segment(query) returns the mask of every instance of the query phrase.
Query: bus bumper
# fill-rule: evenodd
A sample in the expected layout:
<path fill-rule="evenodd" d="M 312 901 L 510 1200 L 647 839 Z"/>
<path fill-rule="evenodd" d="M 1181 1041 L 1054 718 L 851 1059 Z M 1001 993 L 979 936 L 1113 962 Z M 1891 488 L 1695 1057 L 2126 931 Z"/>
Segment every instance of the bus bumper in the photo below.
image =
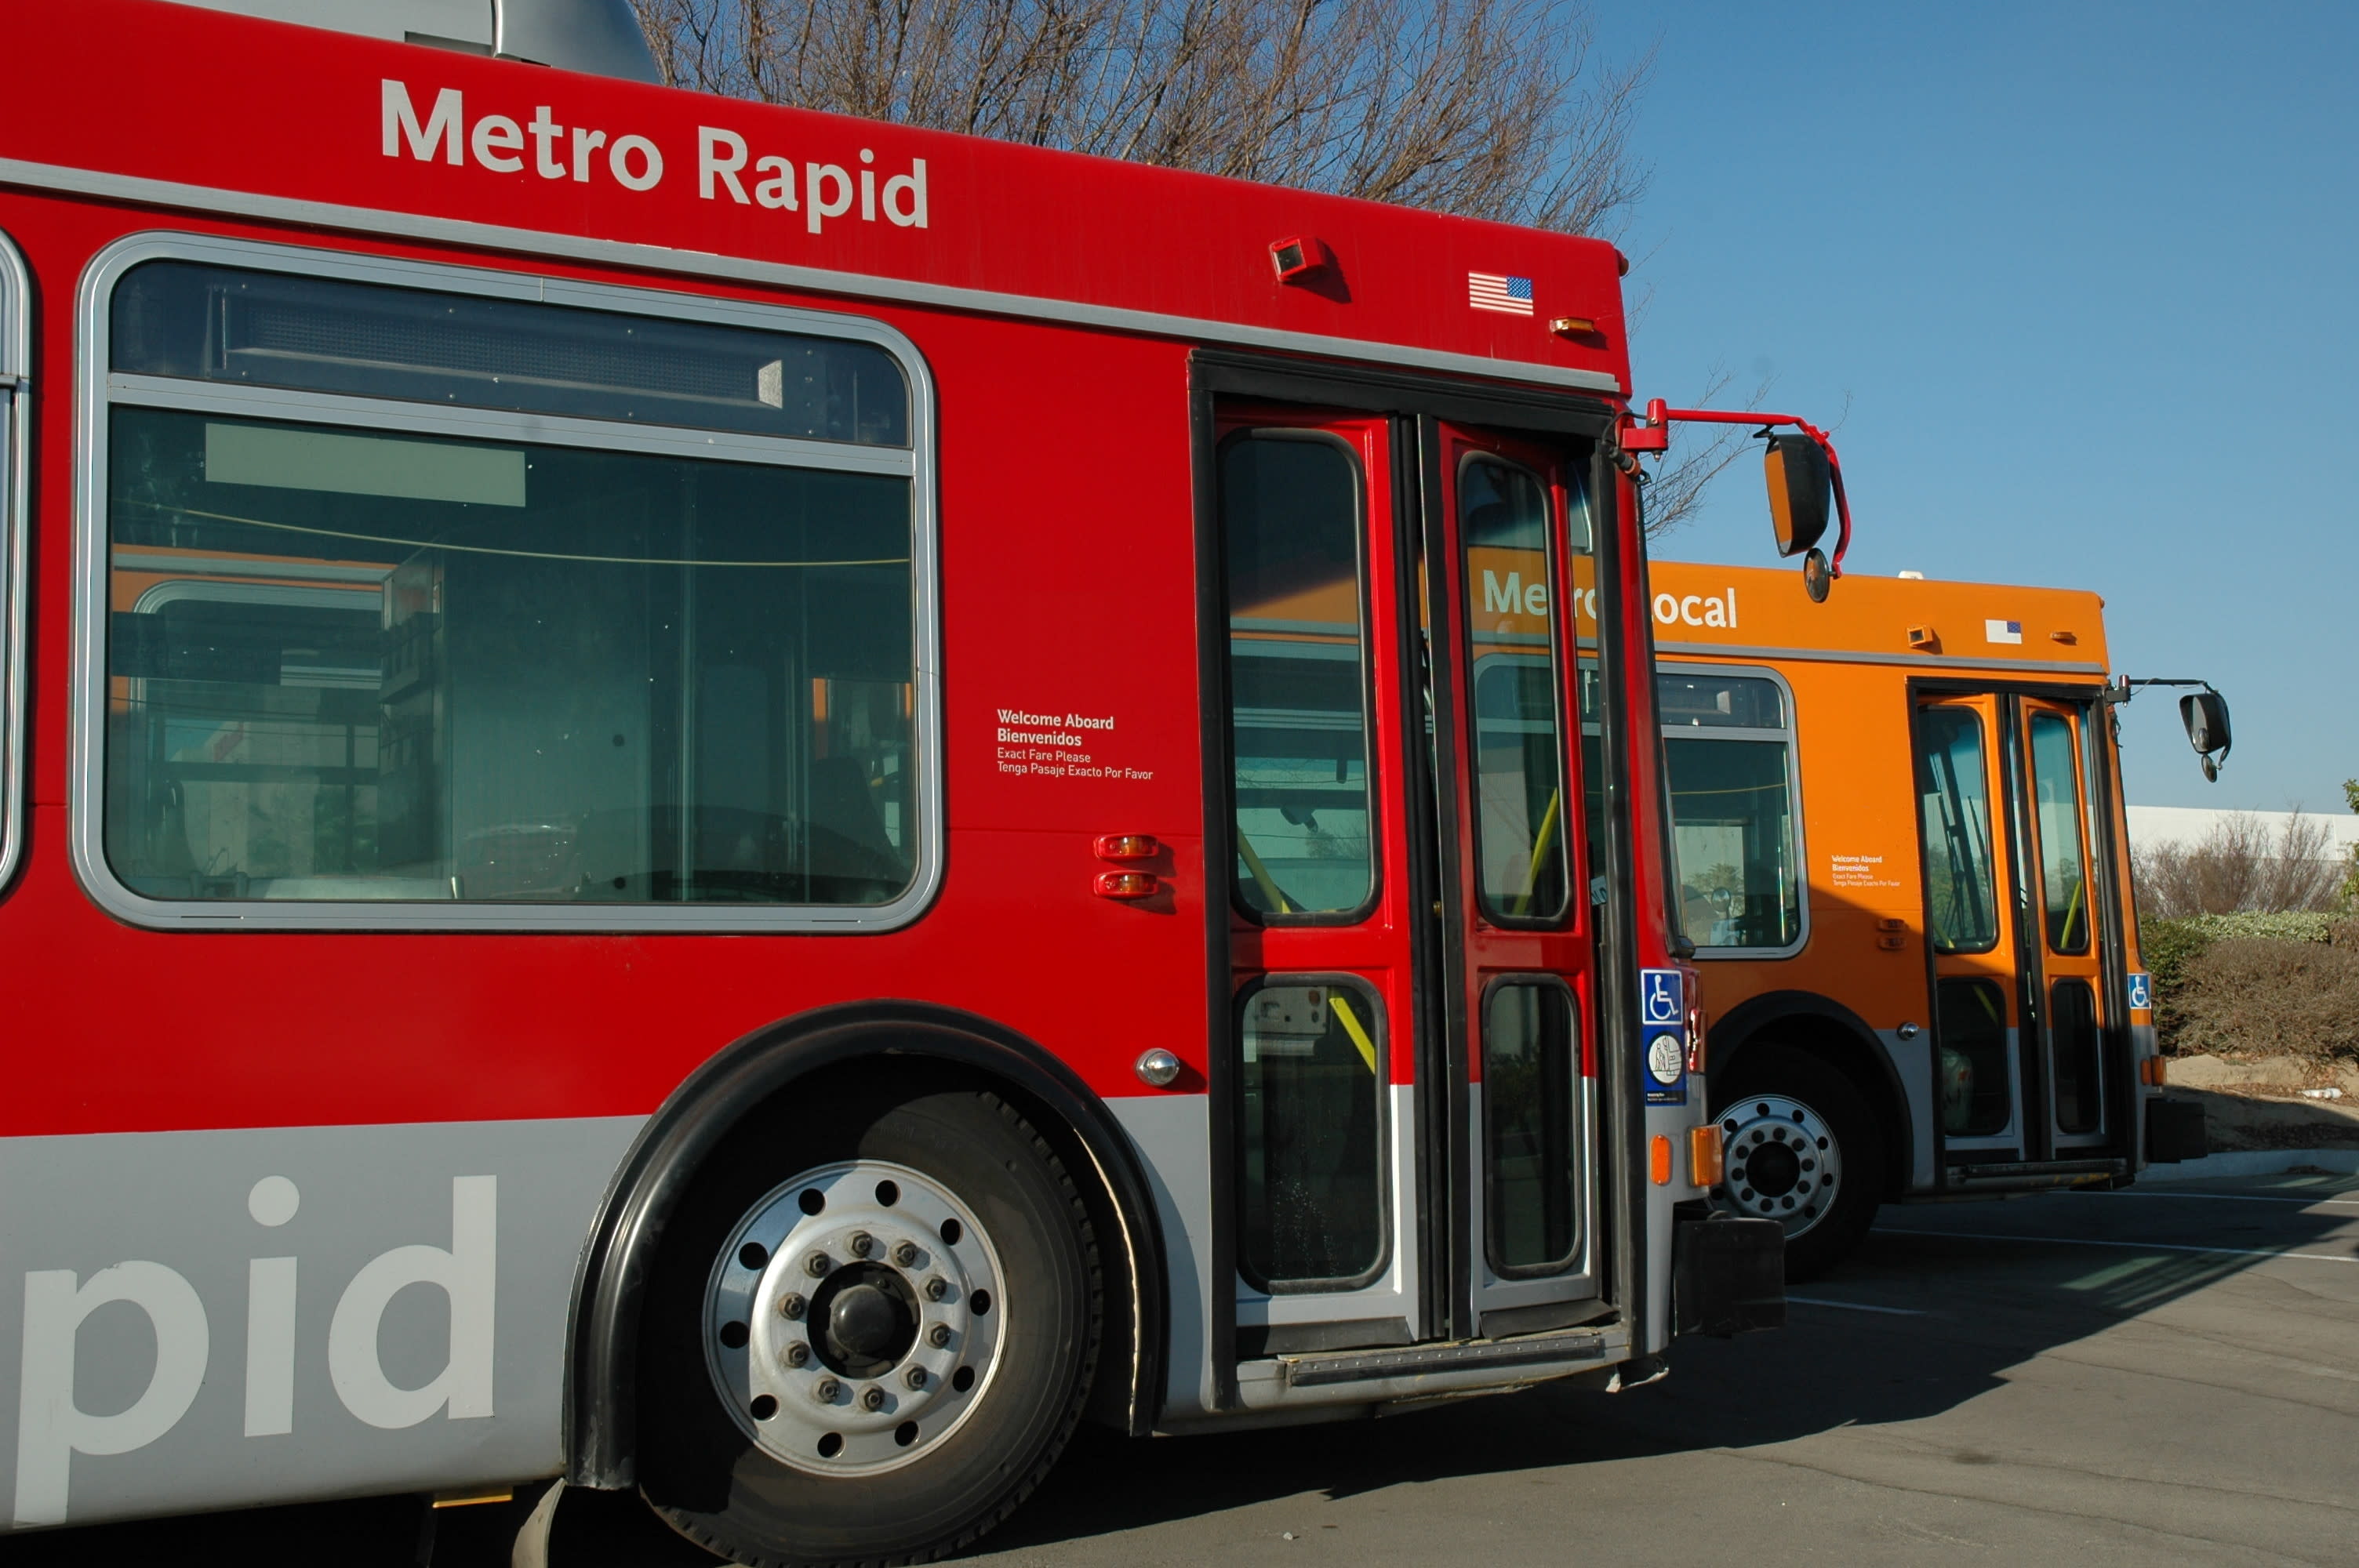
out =
<path fill-rule="evenodd" d="M 1783 1227 L 1772 1219 L 1715 1216 L 1706 1218 L 1680 1218 L 1674 1226 L 1672 1305 L 1674 1334 L 1700 1334 L 1723 1338 L 1752 1330 L 1783 1327 L 1787 1318 L 1783 1265 Z"/>

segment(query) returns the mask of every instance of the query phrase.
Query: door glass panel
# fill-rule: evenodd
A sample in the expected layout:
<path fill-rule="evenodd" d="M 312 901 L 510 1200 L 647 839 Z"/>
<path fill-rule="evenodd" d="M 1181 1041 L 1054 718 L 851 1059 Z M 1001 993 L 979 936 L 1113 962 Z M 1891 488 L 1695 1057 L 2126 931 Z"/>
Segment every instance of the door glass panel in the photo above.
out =
<path fill-rule="evenodd" d="M 1230 631 L 1229 716 L 1237 858 L 1232 885 L 1241 905 L 1265 916 L 1350 915 L 1370 903 L 1375 887 L 1371 849 L 1359 469 L 1351 450 L 1332 437 L 1262 431 L 1232 438 L 1220 452 L 1220 509 Z"/>
<path fill-rule="evenodd" d="M 2089 951 L 2090 929 L 2078 781 L 2071 722 L 2062 714 L 2037 709 L 2029 715 L 2032 774 L 2041 860 L 2041 881 L 2046 938 L 2051 952 L 2078 955 Z"/>
<path fill-rule="evenodd" d="M 1560 984 L 1517 982 L 1493 988 L 1484 1009 L 1483 1097 L 1485 1159 L 1486 1251 L 1493 1271 L 1506 1277 L 1558 1272 L 1574 1260 L 1580 1242 L 1578 1173 L 1582 1167 L 1579 1055 L 1570 994 Z"/>
<path fill-rule="evenodd" d="M 1997 942 L 1997 919 L 1992 854 L 1991 819 L 1982 720 L 1974 709 L 1936 705 L 1919 709 L 1917 767 L 1926 851 L 1927 932 L 1937 953 L 1988 952 Z"/>
<path fill-rule="evenodd" d="M 1336 1289 L 1368 1281 L 1380 1271 L 1386 1254 L 1380 1064 L 1384 1061 L 1380 1016 L 1373 995 L 1356 984 L 1265 984 L 1244 996 L 1241 1027 L 1241 1273 L 1256 1288 L 1276 1292 Z"/>
<path fill-rule="evenodd" d="M 1943 979 L 1937 985 L 1937 1033 L 1943 1130 L 1951 1137 L 1992 1136 L 2004 1132 L 2011 1122 L 2010 1062 L 2005 994 L 1995 982 L 1983 979 Z"/>
<path fill-rule="evenodd" d="M 2057 980 L 2052 987 L 2049 1024 L 2057 1128 L 2064 1133 L 2090 1133 L 2099 1130 L 2102 1120 L 2098 1026 L 2093 991 L 2086 980 L 2070 978 Z"/>
<path fill-rule="evenodd" d="M 1472 644 L 1476 885 L 1484 914 L 1495 920 L 1553 924 L 1567 908 L 1564 779 L 1558 701 L 1559 677 L 1548 558 L 1549 493 L 1536 474 L 1494 457 L 1480 454 L 1465 461 L 1459 481 L 1467 619 Z"/>

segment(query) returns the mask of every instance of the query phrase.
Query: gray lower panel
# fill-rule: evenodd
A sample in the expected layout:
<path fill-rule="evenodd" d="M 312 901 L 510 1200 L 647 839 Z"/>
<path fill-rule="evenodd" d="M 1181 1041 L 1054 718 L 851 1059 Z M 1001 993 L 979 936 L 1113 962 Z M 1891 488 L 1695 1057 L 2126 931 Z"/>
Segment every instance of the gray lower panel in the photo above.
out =
<path fill-rule="evenodd" d="M 641 1117 L 0 1139 L 0 1530 L 308 1498 L 439 1488 L 552 1475 L 559 1467 L 564 1347 L 573 1271 L 598 1200 L 643 1120 Z"/>
<path fill-rule="evenodd" d="M 1183 1419 L 1212 1410 L 1212 1368 L 1209 1360 L 1212 1238 L 1209 1097 L 1201 1093 L 1109 1098 L 1104 1104 L 1132 1141 L 1157 1202 L 1162 1234 L 1167 1285 L 1168 1334 L 1165 1411 L 1167 1417 Z"/>

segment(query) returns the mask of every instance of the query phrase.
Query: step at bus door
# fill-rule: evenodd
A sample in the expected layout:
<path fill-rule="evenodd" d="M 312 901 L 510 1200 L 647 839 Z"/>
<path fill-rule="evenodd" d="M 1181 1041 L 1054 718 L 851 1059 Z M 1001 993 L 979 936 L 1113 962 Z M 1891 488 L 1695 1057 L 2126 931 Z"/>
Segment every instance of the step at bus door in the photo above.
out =
<path fill-rule="evenodd" d="M 1586 530 L 1560 458 L 1442 427 L 1383 416 L 1223 406 L 1214 464 L 1224 644 L 1233 1028 L 1223 1104 L 1233 1149 L 1223 1252 L 1234 1261 L 1234 1359 L 1472 1337 L 1489 1314 L 1494 1333 L 1565 1321 L 1564 1304 L 1598 1296 L 1589 930 L 1584 845 L 1564 832 L 1580 782 L 1565 746 L 1568 684 L 1554 595 L 1551 541 Z"/>
<path fill-rule="evenodd" d="M 1926 927 L 1933 959 L 1935 1066 L 1947 1162 L 1955 1166 L 2092 1157 L 2111 1137 L 2104 1041 L 2115 1031 L 2104 954 L 2108 940 L 2104 881 L 2090 877 L 2093 860 L 2086 802 L 2094 797 L 2085 707 L 2000 691 L 1920 696 L 1916 715 L 1916 769 L 1924 846 Z"/>

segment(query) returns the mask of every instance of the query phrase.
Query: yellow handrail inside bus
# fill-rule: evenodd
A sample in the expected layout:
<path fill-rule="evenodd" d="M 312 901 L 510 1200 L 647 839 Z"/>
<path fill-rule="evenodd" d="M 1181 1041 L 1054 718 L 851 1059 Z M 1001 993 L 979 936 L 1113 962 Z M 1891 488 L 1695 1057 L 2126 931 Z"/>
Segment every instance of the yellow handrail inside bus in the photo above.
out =
<path fill-rule="evenodd" d="M 1255 881 L 1273 912 L 1290 914 L 1294 910 L 1278 887 L 1241 827 L 1237 831 L 1237 842 L 1240 854 Z"/>
<path fill-rule="evenodd" d="M 2067 914 L 2056 945 L 2060 952 L 2074 951 L 2073 934 L 2081 914 L 2087 877 L 2083 875 L 2076 880 L 2068 906 Z"/>
<path fill-rule="evenodd" d="M 1537 882 L 1546 856 L 1552 845 L 1560 815 L 1562 791 L 1560 784 L 1552 794 L 1535 839 L 1525 886 L 1509 913 L 1519 915 L 1525 914 L 1537 890 Z"/>
<path fill-rule="evenodd" d="M 1340 992 L 1331 989 L 1329 996 L 1330 1005 L 1353 1043 L 1369 1071 L 1373 1074 L 1377 1072 L 1376 1052 L 1372 1039 Z"/>

